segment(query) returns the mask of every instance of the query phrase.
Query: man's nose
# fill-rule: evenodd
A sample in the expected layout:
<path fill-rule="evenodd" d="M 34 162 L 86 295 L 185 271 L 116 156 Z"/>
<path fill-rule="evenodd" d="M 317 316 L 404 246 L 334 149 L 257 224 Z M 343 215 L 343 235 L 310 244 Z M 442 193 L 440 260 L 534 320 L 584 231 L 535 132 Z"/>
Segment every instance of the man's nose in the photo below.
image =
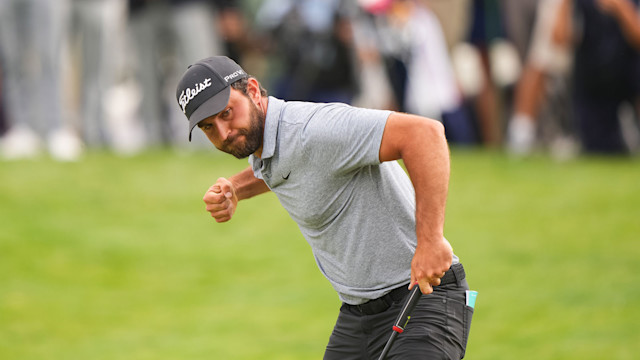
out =
<path fill-rule="evenodd" d="M 219 135 L 219 136 L 223 141 L 226 140 L 231 132 L 231 130 L 229 126 L 226 122 L 222 121 L 218 121 L 220 122 L 216 122 L 216 129 Z"/>

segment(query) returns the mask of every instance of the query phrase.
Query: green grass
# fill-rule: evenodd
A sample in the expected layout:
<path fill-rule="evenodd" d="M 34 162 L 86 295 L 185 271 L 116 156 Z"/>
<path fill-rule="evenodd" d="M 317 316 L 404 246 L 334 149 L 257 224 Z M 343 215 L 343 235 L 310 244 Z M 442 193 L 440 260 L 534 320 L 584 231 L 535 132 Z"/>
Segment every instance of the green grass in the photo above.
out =
<path fill-rule="evenodd" d="M 81 163 L 61 164 L 44 159 L 19 162 L 0 162 L 0 359 L 62 359 L 320 359 L 340 305 L 336 295 L 317 269 L 309 248 L 272 193 L 242 203 L 233 221 L 217 225 L 205 212 L 201 197 L 216 177 L 229 175 L 245 167 L 247 163 L 214 153 L 180 154 L 159 150 L 128 159 L 92 152 Z M 471 287 L 479 291 L 467 359 L 634 359 L 640 351 L 640 241 L 640 162 L 636 159 L 584 158 L 559 164 L 544 156 L 518 161 L 497 153 L 453 150 L 452 173 L 445 234 L 466 266 Z"/>

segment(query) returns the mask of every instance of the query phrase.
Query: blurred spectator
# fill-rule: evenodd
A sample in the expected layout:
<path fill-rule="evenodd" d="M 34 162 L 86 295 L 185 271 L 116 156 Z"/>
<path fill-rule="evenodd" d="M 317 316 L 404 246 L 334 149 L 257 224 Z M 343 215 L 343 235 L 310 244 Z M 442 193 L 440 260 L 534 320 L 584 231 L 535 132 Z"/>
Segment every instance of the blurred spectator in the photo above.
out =
<path fill-rule="evenodd" d="M 447 47 L 450 51 L 461 42 L 465 40 L 469 30 L 469 24 L 471 13 L 472 0 L 421 0 L 438 18 L 446 41 Z M 513 3 L 518 1 L 509 1 Z M 538 1 L 536 0 L 528 0 L 531 1 Z"/>
<path fill-rule="evenodd" d="M 387 109 L 406 111 L 405 99 L 407 91 L 408 71 L 406 63 L 410 55 L 410 45 L 408 41 L 409 33 L 402 33 L 401 26 L 395 26 L 401 19 L 404 26 L 406 18 L 405 7 L 393 0 L 376 0 L 372 1 L 361 1 L 361 6 L 367 15 L 363 21 L 369 24 L 369 30 L 367 34 L 370 49 L 377 52 L 380 62 L 383 67 L 386 80 L 390 87 L 391 98 L 386 104 Z M 361 38 L 359 42 L 365 42 Z"/>
<path fill-rule="evenodd" d="M 498 0 L 473 0 L 471 26 L 469 34 L 469 42 L 476 47 L 479 53 L 481 76 L 482 74 L 479 92 L 473 100 L 473 108 L 476 116 L 482 143 L 487 146 L 496 147 L 500 145 L 502 140 L 501 115 L 500 101 L 498 91 L 491 74 L 496 69 L 491 65 L 490 48 L 494 42 L 505 37 L 501 14 Z"/>
<path fill-rule="evenodd" d="M 497 147 L 501 145 L 502 139 L 505 105 L 509 103 L 508 98 L 512 92 L 512 87 L 519 75 L 521 66 L 517 51 L 511 41 L 507 39 L 503 21 L 503 15 L 500 0 L 473 0 L 470 9 L 470 25 L 464 41 L 452 47 L 452 60 L 459 84 L 466 101 L 467 105 L 474 117 L 474 122 L 480 143 L 490 147 Z"/>
<path fill-rule="evenodd" d="M 174 84 L 190 62 L 213 55 L 226 54 L 266 80 L 265 84 L 274 95 L 288 100 L 339 101 L 366 107 L 406 111 L 442 120 L 450 143 L 501 145 L 505 126 L 506 146 L 513 153 L 527 154 L 539 143 L 564 139 L 578 129 L 585 152 L 610 153 L 628 152 L 630 122 L 639 143 L 640 137 L 637 127 L 640 98 L 640 0 L 276 0 L 255 1 L 221 0 L 57 0 L 53 6 L 51 0 L 0 0 L 0 97 L 0 156 L 7 159 L 30 158 L 47 149 L 56 160 L 77 160 L 83 145 L 75 130 L 80 132 L 88 147 L 108 147 L 122 153 L 138 152 L 145 146 L 211 146 L 201 133 L 194 133 L 194 142 L 188 145 L 181 112 L 174 105 Z M 244 6 L 251 7 L 256 22 L 247 23 Z"/>
<path fill-rule="evenodd" d="M 560 22 L 564 20 L 562 12 L 567 10 L 561 7 L 563 0 L 542 0 L 534 2 L 525 2 L 521 10 L 529 14 L 533 13 L 533 25 L 520 26 L 514 21 L 508 21 L 514 38 L 521 39 L 515 42 L 525 64 L 516 88 L 513 115 L 509 121 L 507 131 L 507 147 L 510 152 L 521 155 L 529 154 L 533 149 L 537 141 L 538 125 L 537 118 L 544 104 L 545 94 L 550 88 L 549 80 L 557 79 L 557 83 L 564 84 L 571 64 L 570 48 L 567 42 L 560 42 L 552 36 L 556 27 L 563 26 Z M 560 135 L 555 135 L 559 141 L 567 141 L 569 131 L 568 121 L 564 121 L 564 129 L 559 129 Z M 516 2 L 505 1 L 511 8 L 511 14 L 507 14 L 506 19 L 513 18 Z M 559 88 L 566 94 L 553 93 L 556 98 L 565 99 L 568 90 L 566 86 Z M 553 116 L 558 120 L 563 117 L 563 113 L 559 108 Z M 530 15 L 523 18 L 530 19 Z"/>
<path fill-rule="evenodd" d="M 123 106 L 121 102 L 117 103 L 110 101 L 114 92 L 123 80 L 126 61 L 126 0 L 71 0 L 72 7 L 69 24 L 69 48 L 71 56 L 71 79 L 77 79 L 77 83 L 71 84 L 71 96 L 74 100 L 77 118 L 85 143 L 91 147 L 108 147 L 122 153 L 135 151 L 137 144 L 131 140 L 125 143 L 124 139 L 131 130 L 131 125 L 123 121 L 124 114 L 114 108 Z M 115 112 L 118 114 L 118 118 L 109 115 Z"/>
<path fill-rule="evenodd" d="M 381 50 L 386 62 L 388 71 L 400 110 L 440 120 L 444 124 L 447 137 L 452 143 L 470 144 L 475 142 L 475 131 L 462 102 L 462 95 L 458 88 L 447 45 L 438 19 L 423 2 L 408 0 L 394 0 L 384 15 L 376 19 Z"/>
<path fill-rule="evenodd" d="M 218 14 L 216 20 L 218 24 L 218 30 L 222 38 L 224 49 L 228 57 L 232 58 L 237 62 L 243 62 L 247 53 L 253 51 L 251 47 L 256 45 L 252 43 L 253 38 L 249 31 L 249 27 L 245 13 L 247 10 L 243 7 L 244 1 L 236 0 L 215 0 L 214 3 L 217 9 Z"/>
<path fill-rule="evenodd" d="M 353 100 L 354 105 L 360 107 L 380 109 L 392 109 L 397 108 L 390 82 L 384 65 L 379 42 L 377 36 L 377 29 L 374 21 L 373 14 L 366 6 L 367 0 L 360 0 L 357 8 L 354 9 L 352 18 L 353 38 L 356 55 L 356 73 L 359 90 Z"/>
<path fill-rule="evenodd" d="M 502 19 L 506 36 L 515 47 L 521 61 L 525 62 L 529 52 L 535 25 L 538 18 L 538 12 L 539 4 L 546 0 L 501 0 L 500 5 L 501 5 Z"/>
<path fill-rule="evenodd" d="M 141 87 L 142 96 L 139 115 L 144 124 L 148 146 L 171 145 L 175 146 L 184 145 L 188 136 L 184 126 L 183 114 L 178 113 L 173 92 L 178 78 L 185 71 L 187 66 L 199 59 L 214 55 L 227 55 L 220 28 L 225 25 L 228 31 L 234 22 L 230 20 L 219 21 L 219 8 L 223 9 L 222 13 L 226 16 L 234 16 L 230 8 L 237 1 L 193 0 L 129 0 L 130 12 L 130 26 L 134 52 L 133 71 Z M 208 140 L 198 133 L 194 133 L 193 144 L 209 147 Z M 229 34 L 237 35 L 237 30 L 230 29 Z"/>
<path fill-rule="evenodd" d="M 68 161 L 77 159 L 81 151 L 81 144 L 76 134 L 69 129 L 62 107 L 61 65 L 62 47 L 64 40 L 64 22 L 69 4 L 65 1 L 54 2 L 49 0 L 2 0 L 0 4 L 0 54 L 4 68 L 8 131 L 4 135 L 0 142 L 0 155 L 7 159 L 29 158 L 37 155 L 43 147 L 43 140 L 46 138 L 49 152 L 55 159 Z"/>
<path fill-rule="evenodd" d="M 287 100 L 300 100 L 318 102 L 338 102 L 351 103 L 357 91 L 357 78 L 355 70 L 355 56 L 350 18 L 347 12 L 349 1 L 340 0 L 265 0 L 257 14 L 257 31 L 263 33 L 268 31 L 270 47 L 266 52 L 276 67 L 267 80 L 270 90 L 274 96 Z"/>
<path fill-rule="evenodd" d="M 623 136 L 619 113 L 621 106 L 637 101 L 640 91 L 640 0 L 575 0 L 573 4 L 576 23 L 576 44 L 573 77 L 574 110 L 580 133 L 583 150 L 588 153 L 620 154 L 629 152 Z M 568 2 L 572 0 L 562 0 Z"/>

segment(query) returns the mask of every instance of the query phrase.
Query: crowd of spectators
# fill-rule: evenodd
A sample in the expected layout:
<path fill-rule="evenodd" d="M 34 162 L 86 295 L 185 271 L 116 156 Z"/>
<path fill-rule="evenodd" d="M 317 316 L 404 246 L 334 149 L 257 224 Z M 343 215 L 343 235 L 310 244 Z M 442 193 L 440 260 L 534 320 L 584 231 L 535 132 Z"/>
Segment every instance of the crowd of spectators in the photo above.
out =
<path fill-rule="evenodd" d="M 175 84 L 188 65 L 210 55 L 229 55 L 262 82 L 271 95 L 287 100 L 348 103 L 359 106 L 410 112 L 442 121 L 452 146 L 497 148 L 518 156 L 547 151 L 561 159 L 583 154 L 634 154 L 639 150 L 640 76 L 640 0 L 195 0 L 2 0 L 0 10 L 0 159 L 30 158 L 46 153 L 60 161 L 75 161 L 88 149 L 107 149 L 126 156 L 159 146 L 188 150 L 211 147 L 204 136 L 195 131 L 192 143 L 187 142 L 187 126 L 175 100 Z"/>

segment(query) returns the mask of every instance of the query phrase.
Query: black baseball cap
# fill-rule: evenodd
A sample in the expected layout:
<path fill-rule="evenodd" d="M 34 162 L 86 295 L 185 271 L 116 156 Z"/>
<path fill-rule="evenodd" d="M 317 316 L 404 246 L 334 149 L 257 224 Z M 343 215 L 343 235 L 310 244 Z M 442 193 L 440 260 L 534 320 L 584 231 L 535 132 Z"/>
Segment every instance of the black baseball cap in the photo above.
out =
<path fill-rule="evenodd" d="M 231 84 L 249 76 L 234 60 L 224 56 L 214 56 L 199 61 L 189 66 L 178 84 L 176 96 L 180 108 L 189 120 L 189 141 L 191 141 L 191 134 L 194 127 L 201 121 L 224 110 L 229 101 Z"/>

